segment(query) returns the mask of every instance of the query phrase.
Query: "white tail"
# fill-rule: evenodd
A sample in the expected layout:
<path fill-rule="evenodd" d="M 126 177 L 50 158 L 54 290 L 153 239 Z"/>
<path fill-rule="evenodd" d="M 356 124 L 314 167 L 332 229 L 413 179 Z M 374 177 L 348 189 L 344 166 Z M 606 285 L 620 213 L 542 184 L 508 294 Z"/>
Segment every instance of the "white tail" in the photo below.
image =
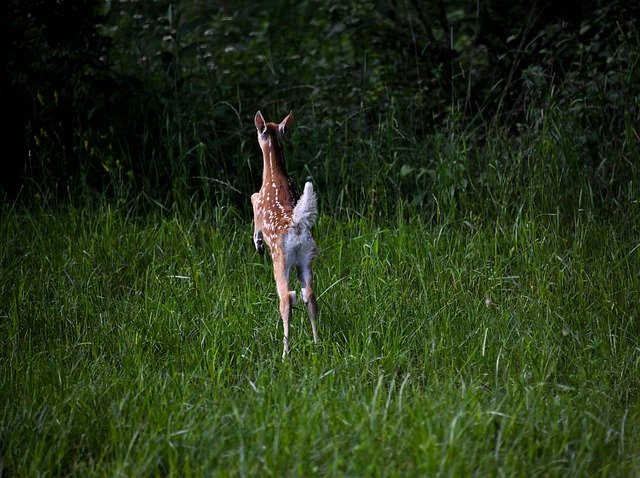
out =
<path fill-rule="evenodd" d="M 289 290 L 289 280 L 291 268 L 295 267 L 301 284 L 302 297 L 307 307 L 311 323 L 314 342 L 318 341 L 316 321 L 318 308 L 314 293 L 311 264 L 318 250 L 311 231 L 317 216 L 317 199 L 312 183 L 307 181 L 302 197 L 298 197 L 295 187 L 285 168 L 282 141 L 293 121 L 292 111 L 280 124 L 266 122 L 259 110 L 255 116 L 254 123 L 257 131 L 258 141 L 263 154 L 263 179 L 260 191 L 251 196 L 254 214 L 254 231 L 253 238 L 256 249 L 260 254 L 264 254 L 264 241 L 269 246 L 273 263 L 274 273 L 280 304 L 279 308 L 284 330 L 283 349 L 283 359 L 289 353 L 289 324 L 291 317 L 291 308 L 295 300 L 295 292 Z"/>
<path fill-rule="evenodd" d="M 294 207 L 292 220 L 294 225 L 300 225 L 306 228 L 311 228 L 315 223 L 317 215 L 317 198 L 311 182 L 306 182 L 303 194 L 302 195 Z"/>

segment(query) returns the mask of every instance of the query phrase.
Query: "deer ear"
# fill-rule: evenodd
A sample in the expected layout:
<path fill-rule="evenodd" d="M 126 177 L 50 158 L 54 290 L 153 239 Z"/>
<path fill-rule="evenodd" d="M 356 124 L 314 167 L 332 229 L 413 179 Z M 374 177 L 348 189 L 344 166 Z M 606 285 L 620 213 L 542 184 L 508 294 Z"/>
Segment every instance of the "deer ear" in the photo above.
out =
<path fill-rule="evenodd" d="M 278 128 L 282 136 L 284 136 L 292 126 L 293 122 L 293 111 L 291 111 L 282 121 L 279 125 Z"/>
<path fill-rule="evenodd" d="M 257 112 L 254 119 L 254 123 L 257 130 L 258 134 L 264 134 L 266 131 L 266 123 L 260 111 L 257 111 Z"/>

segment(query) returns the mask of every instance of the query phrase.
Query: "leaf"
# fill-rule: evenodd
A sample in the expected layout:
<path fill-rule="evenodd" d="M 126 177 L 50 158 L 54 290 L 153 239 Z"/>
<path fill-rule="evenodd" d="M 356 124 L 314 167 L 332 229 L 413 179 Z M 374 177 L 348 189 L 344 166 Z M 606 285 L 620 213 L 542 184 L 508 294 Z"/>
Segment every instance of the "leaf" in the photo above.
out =
<path fill-rule="evenodd" d="M 401 177 L 405 177 L 414 172 L 414 168 L 411 166 L 407 164 L 404 164 L 401 169 L 400 172 Z"/>

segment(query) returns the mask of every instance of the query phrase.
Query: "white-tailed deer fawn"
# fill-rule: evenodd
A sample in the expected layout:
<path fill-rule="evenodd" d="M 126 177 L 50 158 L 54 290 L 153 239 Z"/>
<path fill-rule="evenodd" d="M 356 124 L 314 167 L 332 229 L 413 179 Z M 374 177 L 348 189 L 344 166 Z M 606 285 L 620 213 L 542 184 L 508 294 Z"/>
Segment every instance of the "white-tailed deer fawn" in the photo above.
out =
<path fill-rule="evenodd" d="M 293 181 L 286 173 L 283 154 L 283 138 L 293 124 L 293 111 L 278 124 L 265 121 L 260 111 L 255 114 L 254 122 L 263 156 L 263 175 L 261 190 L 251 196 L 254 215 L 254 228 L 253 239 L 257 252 L 264 255 L 264 240 L 269 247 L 272 258 L 279 302 L 279 309 L 284 329 L 283 348 L 283 359 L 287 356 L 289 349 L 289 324 L 292 314 L 292 306 L 295 302 L 295 292 L 289 290 L 290 270 L 295 267 L 301 284 L 302 297 L 307 307 L 311 323 L 314 342 L 318 341 L 316 322 L 318 307 L 313 291 L 311 263 L 317 252 L 317 247 L 311 231 L 317 215 L 317 205 L 316 196 L 311 182 L 306 182 L 302 196 L 298 196 Z"/>

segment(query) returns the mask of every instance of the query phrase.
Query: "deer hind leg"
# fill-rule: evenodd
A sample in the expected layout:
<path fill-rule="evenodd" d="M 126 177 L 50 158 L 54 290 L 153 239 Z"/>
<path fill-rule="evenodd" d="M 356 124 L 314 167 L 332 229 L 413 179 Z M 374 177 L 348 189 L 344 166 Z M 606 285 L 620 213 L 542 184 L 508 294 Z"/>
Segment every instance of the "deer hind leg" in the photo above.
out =
<path fill-rule="evenodd" d="M 258 205 L 259 197 L 259 193 L 254 193 L 251 197 L 251 202 L 253 207 L 254 217 L 254 225 L 253 240 L 256 250 L 260 255 L 264 255 L 264 242 L 262 230 L 263 225 L 262 216 L 260 209 Z"/>
<path fill-rule="evenodd" d="M 283 325 L 283 351 L 282 358 L 285 359 L 289 352 L 289 325 L 292 314 L 292 307 L 295 302 L 295 292 L 289 292 L 289 271 L 286 266 L 284 257 L 277 255 L 273 258 L 274 266 L 274 272 L 279 300 L 279 309 Z"/>
<path fill-rule="evenodd" d="M 301 283 L 301 291 L 303 300 L 307 307 L 312 328 L 314 343 L 318 343 L 318 334 L 317 330 L 316 319 L 318 312 L 318 305 L 313 290 L 313 284 L 311 263 L 301 265 L 298 269 L 298 277 Z"/>

